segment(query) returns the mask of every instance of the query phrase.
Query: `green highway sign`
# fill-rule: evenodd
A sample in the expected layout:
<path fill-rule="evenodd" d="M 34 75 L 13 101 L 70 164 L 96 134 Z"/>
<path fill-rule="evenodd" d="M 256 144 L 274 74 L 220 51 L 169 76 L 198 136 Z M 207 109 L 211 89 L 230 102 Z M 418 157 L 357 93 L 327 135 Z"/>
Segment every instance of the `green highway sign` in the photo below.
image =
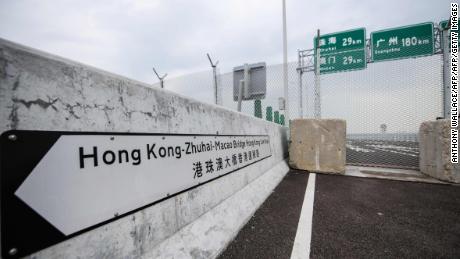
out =
<path fill-rule="evenodd" d="M 397 59 L 401 59 L 419 56 L 430 55 L 434 54 L 433 23 L 425 23 L 414 25 L 395 28 L 378 31 L 371 33 L 371 52 L 373 61 L 380 61 Z"/>
<path fill-rule="evenodd" d="M 366 41 L 365 39 L 366 33 L 364 28 L 360 28 L 351 30 L 323 35 L 320 35 L 319 41 L 320 51 L 320 74 L 329 73 L 340 72 L 352 70 L 363 69 L 366 67 Z M 315 36 L 314 40 L 315 54 L 316 52 L 317 40 Z"/>
<path fill-rule="evenodd" d="M 347 71 L 352 70 L 364 69 L 366 66 L 366 58 L 365 51 L 359 49 L 356 50 L 348 51 L 344 52 L 340 52 L 333 54 L 323 55 L 322 56 L 320 52 L 320 74 L 339 72 Z"/>
<path fill-rule="evenodd" d="M 322 35 L 320 35 L 319 44 L 320 42 L 320 54 L 328 54 L 343 51 L 353 50 L 358 49 L 365 49 L 365 38 L 366 34 L 364 28 L 357 29 L 340 32 Z M 317 41 L 315 36 L 314 41 L 314 45 L 315 51 L 317 46 Z"/>

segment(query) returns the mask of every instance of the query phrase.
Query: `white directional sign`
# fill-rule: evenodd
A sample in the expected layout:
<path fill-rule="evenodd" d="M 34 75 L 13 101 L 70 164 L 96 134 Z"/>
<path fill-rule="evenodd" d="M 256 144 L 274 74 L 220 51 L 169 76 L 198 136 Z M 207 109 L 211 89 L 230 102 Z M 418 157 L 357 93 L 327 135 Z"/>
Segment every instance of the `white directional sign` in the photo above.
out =
<path fill-rule="evenodd" d="M 271 156 L 269 136 L 245 136 L 135 135 L 65 135 L 60 136 L 15 192 L 16 196 L 66 236 L 150 204 L 174 194 L 216 178 Z"/>

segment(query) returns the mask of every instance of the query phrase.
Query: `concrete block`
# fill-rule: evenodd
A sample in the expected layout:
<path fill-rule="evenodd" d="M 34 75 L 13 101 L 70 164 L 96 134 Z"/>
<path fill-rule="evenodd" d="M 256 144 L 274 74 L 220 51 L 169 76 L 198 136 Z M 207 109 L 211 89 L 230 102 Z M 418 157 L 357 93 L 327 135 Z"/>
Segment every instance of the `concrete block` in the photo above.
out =
<path fill-rule="evenodd" d="M 450 120 L 444 119 L 445 120 L 430 121 L 424 122 L 420 125 L 418 139 L 419 137 L 420 166 L 420 170 L 422 173 L 440 180 L 456 183 L 460 183 L 460 168 L 459 164 L 452 164 L 450 160 L 450 141 L 451 133 Z"/>
<path fill-rule="evenodd" d="M 291 140 L 289 148 L 289 165 L 293 168 L 314 172 L 327 173 L 344 174 L 345 170 L 346 156 L 346 121 L 337 119 L 298 119 L 291 122 L 290 132 Z"/>

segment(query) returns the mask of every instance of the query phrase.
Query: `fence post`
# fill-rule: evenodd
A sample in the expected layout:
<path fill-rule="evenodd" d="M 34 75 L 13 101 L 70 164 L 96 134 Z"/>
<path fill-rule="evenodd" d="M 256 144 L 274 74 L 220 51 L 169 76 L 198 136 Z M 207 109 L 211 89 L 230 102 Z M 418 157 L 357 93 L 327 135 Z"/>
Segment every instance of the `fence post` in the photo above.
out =
<path fill-rule="evenodd" d="M 443 57 L 443 90 L 442 88 L 443 96 L 443 117 L 447 119 L 450 118 L 451 109 L 450 108 L 450 94 L 449 94 L 451 90 L 450 85 L 450 56 L 449 43 L 450 45 L 449 38 L 449 28 L 444 28 L 446 29 L 441 28 L 441 41 Z"/>
<path fill-rule="evenodd" d="M 314 113 L 314 118 L 316 119 L 320 119 L 321 117 L 321 106 L 320 85 L 320 62 L 321 64 L 320 57 L 320 31 L 318 28 L 317 32 L 316 45 L 316 55 L 315 60 L 316 58 L 315 67 L 315 84 Z"/>
<path fill-rule="evenodd" d="M 284 0 L 282 1 L 283 15 L 283 67 L 283 86 L 284 90 L 285 106 L 285 115 L 287 120 L 291 119 L 290 118 L 289 107 L 289 97 L 288 76 L 288 70 L 287 49 L 287 38 L 286 7 L 286 1 Z"/>
<path fill-rule="evenodd" d="M 303 88 L 302 77 L 303 71 L 302 73 L 302 68 L 298 70 L 299 76 L 299 98 L 300 114 L 300 118 L 303 118 Z"/>

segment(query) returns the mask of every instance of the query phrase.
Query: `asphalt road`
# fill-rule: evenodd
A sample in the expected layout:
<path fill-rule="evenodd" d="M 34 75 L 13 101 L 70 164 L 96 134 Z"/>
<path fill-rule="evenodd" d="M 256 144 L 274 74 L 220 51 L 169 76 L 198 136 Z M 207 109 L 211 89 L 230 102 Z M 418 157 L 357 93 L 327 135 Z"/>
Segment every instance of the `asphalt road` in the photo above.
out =
<path fill-rule="evenodd" d="M 313 219 L 313 225 L 311 251 L 311 258 L 460 258 L 460 187 L 455 186 L 395 181 L 326 175 L 317 175 Z"/>
<path fill-rule="evenodd" d="M 373 140 L 359 140 L 347 139 L 346 159 L 348 164 L 363 165 L 373 165 L 388 166 L 406 168 L 419 168 L 419 151 L 418 142 L 406 141 Z"/>
<path fill-rule="evenodd" d="M 316 177 L 310 258 L 460 258 L 460 186 L 406 182 L 376 179 L 317 174 Z M 290 171 L 224 252 L 219 258 L 290 258 L 306 187 L 308 174 L 298 171 Z"/>
<path fill-rule="evenodd" d="M 308 173 L 296 171 L 290 171 L 273 192 L 256 212 L 250 221 L 244 226 L 235 239 L 220 256 L 220 258 L 289 258 L 295 237 L 298 222 L 308 179 Z"/>

